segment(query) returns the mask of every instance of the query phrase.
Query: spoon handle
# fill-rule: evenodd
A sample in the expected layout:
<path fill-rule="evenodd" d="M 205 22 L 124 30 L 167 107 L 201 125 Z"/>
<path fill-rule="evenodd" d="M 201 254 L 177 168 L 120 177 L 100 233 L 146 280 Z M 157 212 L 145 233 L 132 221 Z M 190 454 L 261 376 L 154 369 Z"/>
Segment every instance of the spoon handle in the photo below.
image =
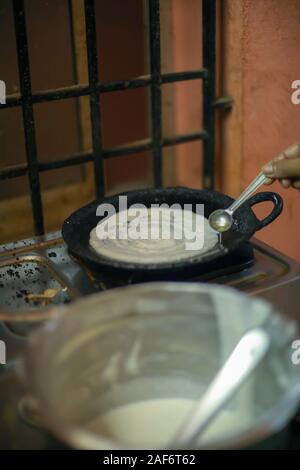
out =
<path fill-rule="evenodd" d="M 207 427 L 219 412 L 240 388 L 246 379 L 261 361 L 264 357 L 269 349 L 270 345 L 270 338 L 266 331 L 261 328 L 256 328 L 247 332 L 241 339 L 231 354 L 193 410 L 191 415 L 177 434 L 177 438 L 173 441 L 182 446 L 191 446 L 199 436 Z"/>
<path fill-rule="evenodd" d="M 266 182 L 268 178 L 261 172 L 258 175 L 241 194 L 229 207 L 226 211 L 231 214 L 241 206 L 260 186 Z"/>

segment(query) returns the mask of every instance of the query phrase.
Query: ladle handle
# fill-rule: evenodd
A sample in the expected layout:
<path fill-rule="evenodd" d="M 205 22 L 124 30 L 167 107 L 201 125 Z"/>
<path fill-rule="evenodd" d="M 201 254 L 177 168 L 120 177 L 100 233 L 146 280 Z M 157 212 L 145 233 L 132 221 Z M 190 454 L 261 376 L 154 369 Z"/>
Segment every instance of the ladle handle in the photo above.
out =
<path fill-rule="evenodd" d="M 187 448 L 194 445 L 199 436 L 207 427 L 219 412 L 240 388 L 246 379 L 262 360 L 269 349 L 270 345 L 270 338 L 266 331 L 258 327 L 247 332 L 241 339 L 227 360 L 193 410 L 190 416 L 179 431 L 174 441 L 178 445 L 183 446 Z"/>
<path fill-rule="evenodd" d="M 266 182 L 268 178 L 261 171 L 258 175 L 241 194 L 229 207 L 226 211 L 231 214 L 241 206 L 260 186 Z"/>

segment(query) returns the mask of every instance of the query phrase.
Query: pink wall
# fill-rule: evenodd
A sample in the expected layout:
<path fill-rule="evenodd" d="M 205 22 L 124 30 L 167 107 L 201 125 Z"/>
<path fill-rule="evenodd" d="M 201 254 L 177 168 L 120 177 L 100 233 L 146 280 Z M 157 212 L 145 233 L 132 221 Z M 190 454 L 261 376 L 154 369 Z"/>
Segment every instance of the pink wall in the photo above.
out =
<path fill-rule="evenodd" d="M 222 93 L 232 95 L 235 105 L 229 115 L 221 117 L 222 124 L 219 174 L 222 178 L 220 188 L 225 192 L 235 197 L 260 170 L 262 165 L 290 144 L 300 141 L 300 105 L 296 106 L 291 103 L 291 83 L 300 77 L 300 0 L 225 0 L 218 3 L 221 28 L 220 37 L 219 65 L 222 73 Z M 173 2 L 174 68 L 180 70 L 197 68 L 201 63 L 201 54 L 199 47 L 201 40 L 201 6 L 199 0 L 186 0 Z M 277 191 L 283 196 L 285 205 L 283 215 L 268 227 L 257 233 L 257 237 L 291 256 L 300 260 L 300 193 L 294 189 L 283 190 L 277 182 L 270 189 Z M 176 98 L 176 132 L 186 132 L 198 128 L 201 120 L 201 85 L 197 82 L 186 82 L 186 85 L 177 85 Z M 199 143 L 193 143 L 188 146 L 176 146 L 177 183 L 200 188 L 201 163 Z M 266 204 L 256 212 L 263 216 L 271 207 Z"/>
<path fill-rule="evenodd" d="M 300 78 L 300 50 L 299 46 L 300 28 L 300 0 L 294 0 L 244 0 L 243 17 L 243 48 L 244 54 L 242 58 L 243 74 L 243 123 L 242 128 L 243 138 L 242 177 L 242 186 L 246 185 L 256 174 L 262 165 L 283 149 L 292 143 L 300 141 L 300 105 L 296 106 L 291 103 L 291 83 L 295 80 Z M 284 198 L 284 211 L 280 218 L 260 233 L 258 237 L 293 257 L 300 259 L 300 193 L 294 189 L 285 190 L 277 183 L 272 186 L 272 190 L 278 191 Z"/>

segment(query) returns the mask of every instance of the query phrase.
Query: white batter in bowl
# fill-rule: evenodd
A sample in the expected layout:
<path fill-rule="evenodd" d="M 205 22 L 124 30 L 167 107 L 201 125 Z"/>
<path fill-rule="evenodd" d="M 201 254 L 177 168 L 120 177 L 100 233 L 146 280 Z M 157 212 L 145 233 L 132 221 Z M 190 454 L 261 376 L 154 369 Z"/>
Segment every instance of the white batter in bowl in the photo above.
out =
<path fill-rule="evenodd" d="M 117 407 L 97 417 L 88 425 L 87 429 L 94 433 L 124 444 L 142 446 L 150 443 L 155 446 L 166 446 L 171 443 L 177 430 L 181 427 L 197 403 L 195 400 L 184 398 L 162 398 L 136 402 Z M 245 420 L 245 413 L 239 409 L 235 410 L 223 410 L 216 418 L 198 440 L 199 446 L 210 440 L 218 438 L 220 440 L 228 435 L 229 430 L 233 434 L 245 431 L 250 420 Z M 247 404 L 251 407 L 251 401 Z"/>

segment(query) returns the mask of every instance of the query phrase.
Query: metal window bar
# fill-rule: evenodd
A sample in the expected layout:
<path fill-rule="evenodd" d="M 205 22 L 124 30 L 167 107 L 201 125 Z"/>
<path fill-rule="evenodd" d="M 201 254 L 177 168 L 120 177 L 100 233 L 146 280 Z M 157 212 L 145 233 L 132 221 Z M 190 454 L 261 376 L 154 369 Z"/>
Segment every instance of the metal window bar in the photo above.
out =
<path fill-rule="evenodd" d="M 215 115 L 213 111 L 213 106 L 215 99 L 215 83 L 216 61 L 216 1 L 203 0 L 203 13 L 202 11 L 203 24 L 202 28 L 203 34 L 202 42 L 203 56 L 203 65 L 206 70 L 208 70 L 208 77 L 204 79 L 203 88 L 203 125 L 207 132 L 207 139 L 204 140 L 203 157 L 203 184 L 205 188 L 211 189 L 214 187 L 215 157 Z"/>
<path fill-rule="evenodd" d="M 150 70 L 152 79 L 151 90 L 151 113 L 152 135 L 152 139 L 153 147 L 152 151 L 153 157 L 153 168 L 154 184 L 157 188 L 162 185 L 162 149 L 161 145 L 162 133 L 162 123 L 161 82 L 161 69 L 160 46 L 160 0 L 153 0 L 149 2 L 149 33 L 150 55 Z"/>
<path fill-rule="evenodd" d="M 8 96 L 5 104 L 0 106 L 0 110 L 4 108 L 22 106 L 27 159 L 27 163 L 7 167 L 0 170 L 0 180 L 22 176 L 27 174 L 29 179 L 35 232 L 36 236 L 44 232 L 42 203 L 39 176 L 39 172 L 51 170 L 90 162 L 94 163 L 96 195 L 99 199 L 105 194 L 104 175 L 104 159 L 128 155 L 148 150 L 153 152 L 153 177 L 155 186 L 162 186 L 162 149 L 166 146 L 171 146 L 196 140 L 204 140 L 203 187 L 213 188 L 214 184 L 215 119 L 213 114 L 216 107 L 215 93 L 216 21 L 216 0 L 203 0 L 203 68 L 198 70 L 162 74 L 160 56 L 160 33 L 159 0 L 149 0 L 149 16 L 150 74 L 126 80 L 119 80 L 106 83 L 99 82 L 98 75 L 94 0 L 85 0 L 85 16 L 89 83 L 84 85 L 79 84 L 61 88 L 32 92 L 31 87 L 24 4 L 24 0 L 13 1 L 21 93 Z M 33 104 L 90 95 L 90 110 L 92 133 L 92 147 L 90 151 L 65 156 L 58 161 L 39 162 L 37 155 L 33 109 Z M 101 93 L 137 88 L 150 86 L 151 94 L 151 121 L 152 127 L 151 138 L 112 148 L 102 148 L 101 127 Z M 203 78 L 203 128 L 198 131 L 166 138 L 162 137 L 162 119 L 161 84 L 172 83 Z"/>
<path fill-rule="evenodd" d="M 32 96 L 30 70 L 29 63 L 27 37 L 23 0 L 14 0 L 14 18 L 17 47 L 18 63 L 22 101 L 23 122 L 25 138 L 26 151 L 29 181 L 31 196 L 31 201 L 36 234 L 42 234 L 44 230 L 42 202 L 41 195 L 39 174 L 35 130 L 33 107 L 31 96 Z"/>
<path fill-rule="evenodd" d="M 98 81 L 98 72 L 97 49 L 96 35 L 95 10 L 94 1 L 85 0 L 86 41 L 87 49 L 88 73 L 90 92 L 90 110 L 93 150 L 94 174 L 96 197 L 99 199 L 104 196 L 104 163 L 102 153 L 102 135 L 100 109 L 100 94 L 95 88 Z"/>

